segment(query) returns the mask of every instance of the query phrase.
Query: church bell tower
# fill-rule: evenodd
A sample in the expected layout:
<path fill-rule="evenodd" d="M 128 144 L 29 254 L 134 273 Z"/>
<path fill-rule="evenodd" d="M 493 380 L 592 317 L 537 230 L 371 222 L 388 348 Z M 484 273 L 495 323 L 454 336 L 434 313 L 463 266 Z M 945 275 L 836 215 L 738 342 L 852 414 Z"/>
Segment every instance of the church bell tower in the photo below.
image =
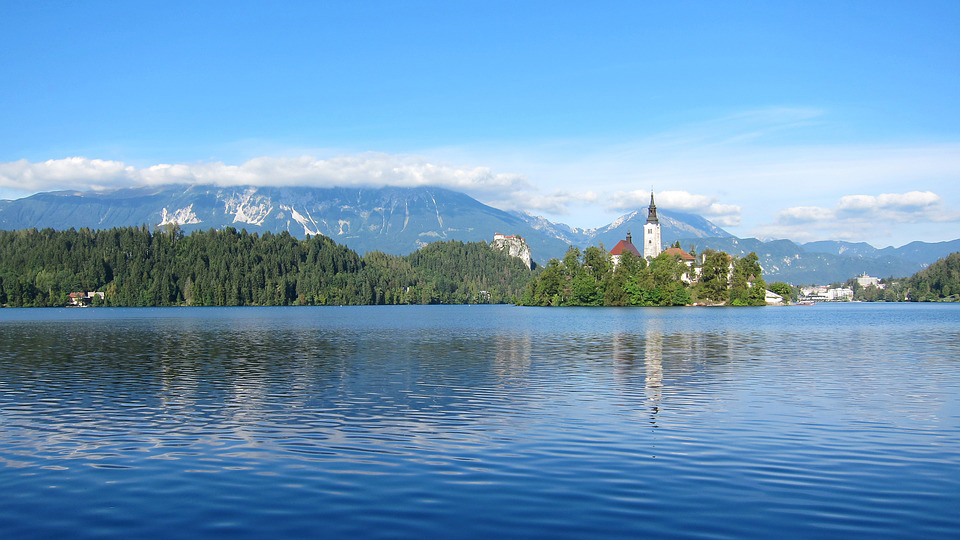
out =
<path fill-rule="evenodd" d="M 648 215 L 644 229 L 644 243 L 643 254 L 646 259 L 651 259 L 656 257 L 662 252 L 661 237 L 661 230 L 654 201 L 654 195 L 651 190 L 651 195 L 650 204 L 648 208 Z"/>

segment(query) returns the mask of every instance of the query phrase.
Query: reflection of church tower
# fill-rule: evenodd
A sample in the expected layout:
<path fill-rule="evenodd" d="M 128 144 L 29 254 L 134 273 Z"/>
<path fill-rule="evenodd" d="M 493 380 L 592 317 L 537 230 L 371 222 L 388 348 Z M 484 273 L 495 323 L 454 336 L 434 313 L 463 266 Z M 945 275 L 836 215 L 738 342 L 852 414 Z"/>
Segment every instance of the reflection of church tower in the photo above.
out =
<path fill-rule="evenodd" d="M 657 257 L 662 252 L 661 239 L 661 229 L 657 215 L 653 192 L 651 192 L 650 204 L 648 210 L 648 216 L 644 230 L 644 245 L 643 254 L 645 258 L 649 259 Z"/>
<path fill-rule="evenodd" d="M 658 412 L 658 406 L 662 396 L 663 374 L 663 368 L 662 364 L 663 354 L 663 335 L 659 329 L 648 328 L 646 332 L 645 341 L 645 389 L 647 398 L 654 408 L 654 412 Z"/>

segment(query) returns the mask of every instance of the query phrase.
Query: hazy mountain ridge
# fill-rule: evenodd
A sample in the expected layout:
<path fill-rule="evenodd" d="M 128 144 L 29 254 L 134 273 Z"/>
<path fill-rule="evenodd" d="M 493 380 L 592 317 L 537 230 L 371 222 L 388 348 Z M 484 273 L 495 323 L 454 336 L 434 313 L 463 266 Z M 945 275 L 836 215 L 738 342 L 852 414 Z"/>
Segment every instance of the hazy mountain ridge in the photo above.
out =
<path fill-rule="evenodd" d="M 575 228 L 561 223 L 554 223 L 541 216 L 518 212 L 513 213 L 533 227 L 569 244 L 584 247 L 601 243 L 609 249 L 625 237 L 628 232 L 632 233 L 639 243 L 647 217 L 646 209 L 632 211 L 621 216 L 606 226 L 590 229 Z M 664 245 L 683 238 L 732 237 L 731 234 L 701 216 L 669 210 L 657 209 L 661 227 L 661 235 Z"/>
<path fill-rule="evenodd" d="M 184 231 L 237 227 L 253 232 L 288 232 L 297 237 L 322 234 L 363 254 L 372 250 L 405 255 L 429 243 L 442 240 L 491 241 L 495 232 L 523 236 L 538 263 L 562 255 L 571 244 L 581 248 L 601 244 L 609 249 L 630 232 L 640 244 L 647 213 L 645 208 L 626 213 L 606 226 L 590 229 L 576 228 L 525 212 L 507 212 L 484 204 L 463 193 L 441 188 L 385 188 L 233 187 L 170 185 L 95 192 L 66 191 L 41 193 L 21 199 L 0 201 L 0 229 L 45 228 L 103 228 L 146 225 L 153 227 L 177 223 Z M 900 248 L 877 249 L 866 243 L 824 241 L 799 244 L 786 240 L 739 239 L 701 216 L 658 208 L 664 247 L 679 240 L 685 249 L 719 249 L 738 256 L 756 251 L 769 279 L 803 283 L 843 281 L 862 272 L 883 277 L 908 276 L 952 252 L 960 251 L 960 240 L 935 243 L 913 242 Z"/>
<path fill-rule="evenodd" d="M 685 239 L 680 242 L 684 248 L 695 247 L 698 252 L 708 248 L 720 250 L 739 256 L 753 252 L 757 253 L 768 281 L 775 280 L 803 284 L 842 282 L 862 273 L 884 278 L 909 276 L 951 253 L 960 250 L 960 240 L 935 243 L 914 242 L 900 248 L 873 249 L 874 257 L 856 255 L 842 255 L 821 251 L 809 251 L 806 244 L 801 245 L 788 240 L 773 240 L 764 242 L 754 238 L 732 238 L 697 238 Z M 824 249 L 822 243 L 818 242 L 813 249 Z"/>
<path fill-rule="evenodd" d="M 295 236 L 323 234 L 361 253 L 377 250 L 397 254 L 407 254 L 429 243 L 442 240 L 491 241 L 495 232 L 523 236 L 538 262 L 562 256 L 570 245 L 585 247 L 600 242 L 612 246 L 631 230 L 641 237 L 643 221 L 633 218 L 641 212 L 629 213 L 608 226 L 595 229 L 579 229 L 524 212 L 506 212 L 484 204 L 460 192 L 439 188 L 320 188 L 298 187 L 281 188 L 245 186 L 231 187 L 171 185 L 96 192 L 65 191 L 41 193 L 11 202 L 0 211 L 0 229 L 41 228 L 105 228 L 145 224 L 151 227 L 176 224 L 186 231 L 224 228 L 230 226 L 260 232 L 288 232 Z M 665 242 L 682 236 L 730 235 L 699 216 L 661 211 Z"/>
<path fill-rule="evenodd" d="M 431 242 L 443 240 L 491 241 L 494 233 L 519 234 L 527 240 L 537 261 L 561 255 L 568 245 L 565 241 L 540 233 L 517 216 L 483 204 L 462 193 L 440 188 L 321 188 L 293 187 L 289 188 L 190 186 L 179 185 L 148 188 L 130 188 L 106 192 L 59 192 L 41 193 L 11 202 L 0 211 L 0 229 L 41 228 L 105 228 L 145 224 L 151 227 L 176 223 L 185 231 L 215 229 L 231 226 L 261 233 L 286 231 L 297 237 L 322 234 L 361 253 L 377 250 L 397 254 L 407 254 Z"/>

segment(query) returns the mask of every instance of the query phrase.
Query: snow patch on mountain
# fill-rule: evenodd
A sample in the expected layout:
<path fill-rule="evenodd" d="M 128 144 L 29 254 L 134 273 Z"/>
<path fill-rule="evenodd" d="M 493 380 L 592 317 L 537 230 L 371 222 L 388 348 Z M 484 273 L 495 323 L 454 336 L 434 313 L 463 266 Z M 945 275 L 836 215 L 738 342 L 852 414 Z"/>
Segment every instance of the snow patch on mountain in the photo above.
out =
<path fill-rule="evenodd" d="M 441 228 L 443 228 L 444 227 L 442 218 L 441 217 L 439 209 L 439 206 L 436 201 L 435 197 L 431 194 L 430 197 L 433 202 L 436 213 L 437 221 Z"/>
<path fill-rule="evenodd" d="M 616 228 L 628 221 L 630 221 L 639 213 L 638 209 L 632 212 L 619 217 L 606 227 L 603 229 L 607 230 L 611 230 Z"/>
<path fill-rule="evenodd" d="M 193 210 L 193 205 L 192 203 L 186 207 L 178 209 L 173 212 L 168 212 L 166 207 L 162 208 L 162 216 L 161 221 L 157 226 L 172 225 L 180 225 L 197 224 L 202 222 L 197 216 Z"/>
<path fill-rule="evenodd" d="M 299 213 L 296 209 L 291 206 L 280 205 L 280 208 L 288 211 L 291 213 L 291 217 L 303 227 L 305 235 L 317 235 L 321 234 L 318 225 L 312 218 L 308 218 Z M 312 224 L 313 228 L 310 228 Z"/>
<path fill-rule="evenodd" d="M 590 235 L 596 229 L 583 229 L 578 227 L 574 227 L 561 223 L 555 223 L 541 216 L 524 211 L 513 211 L 508 213 L 521 219 L 533 229 L 542 232 L 550 237 L 558 239 L 568 244 L 578 244 L 582 242 L 583 238 Z"/>
<path fill-rule="evenodd" d="M 232 196 L 224 199 L 224 212 L 228 215 L 233 215 L 233 223 L 245 223 L 253 225 L 261 226 L 273 209 L 272 201 L 269 197 L 261 196 L 255 197 L 258 188 L 253 187 L 248 189 L 241 194 Z"/>

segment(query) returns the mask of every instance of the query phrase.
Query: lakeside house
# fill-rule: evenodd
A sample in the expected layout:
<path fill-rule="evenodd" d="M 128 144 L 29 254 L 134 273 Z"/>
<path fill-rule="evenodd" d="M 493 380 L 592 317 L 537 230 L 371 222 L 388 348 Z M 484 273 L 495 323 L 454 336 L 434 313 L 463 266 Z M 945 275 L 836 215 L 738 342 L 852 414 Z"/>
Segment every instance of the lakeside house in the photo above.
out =
<path fill-rule="evenodd" d="M 681 280 L 688 284 L 692 283 L 700 277 L 702 270 L 702 266 L 697 263 L 696 257 L 682 249 L 677 247 L 670 247 L 662 252 L 675 257 L 686 265 L 687 271 L 681 276 Z"/>
<path fill-rule="evenodd" d="M 91 291 L 89 292 L 73 292 L 69 294 L 70 305 L 72 306 L 83 307 L 88 306 L 92 303 L 94 298 L 98 298 L 101 302 L 105 297 L 105 293 L 101 291 Z"/>
<path fill-rule="evenodd" d="M 642 257 L 639 251 L 632 242 L 632 236 L 629 230 L 625 239 L 618 242 L 609 253 L 614 268 L 616 268 L 619 263 L 621 257 L 624 252 L 629 252 L 638 257 Z"/>
<path fill-rule="evenodd" d="M 780 295 L 769 290 L 765 290 L 765 301 L 767 305 L 784 305 L 784 298 Z"/>
<path fill-rule="evenodd" d="M 854 294 L 853 289 L 844 287 L 814 286 L 801 288 L 801 294 L 800 299 L 803 301 L 824 301 L 828 302 L 845 301 L 852 301 Z"/>

